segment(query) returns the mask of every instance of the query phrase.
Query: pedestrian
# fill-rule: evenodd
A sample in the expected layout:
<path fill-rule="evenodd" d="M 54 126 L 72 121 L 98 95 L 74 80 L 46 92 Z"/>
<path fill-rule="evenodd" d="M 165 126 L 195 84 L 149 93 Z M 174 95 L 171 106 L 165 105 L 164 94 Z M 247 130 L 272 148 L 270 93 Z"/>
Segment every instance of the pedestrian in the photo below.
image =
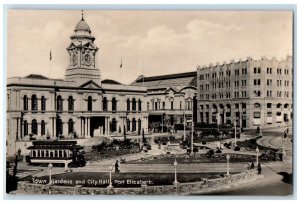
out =
<path fill-rule="evenodd" d="M 250 169 L 254 169 L 255 168 L 254 161 L 252 161 L 251 164 Z"/>
<path fill-rule="evenodd" d="M 258 163 L 257 170 L 258 174 L 261 174 L 262 170 L 261 165 L 262 164 Z"/>
<path fill-rule="evenodd" d="M 290 132 L 289 131 L 289 128 L 287 128 L 286 133 Z"/>
<path fill-rule="evenodd" d="M 119 168 L 119 164 L 117 159 L 116 161 L 115 166 L 115 171 L 116 173 L 120 172 Z"/>

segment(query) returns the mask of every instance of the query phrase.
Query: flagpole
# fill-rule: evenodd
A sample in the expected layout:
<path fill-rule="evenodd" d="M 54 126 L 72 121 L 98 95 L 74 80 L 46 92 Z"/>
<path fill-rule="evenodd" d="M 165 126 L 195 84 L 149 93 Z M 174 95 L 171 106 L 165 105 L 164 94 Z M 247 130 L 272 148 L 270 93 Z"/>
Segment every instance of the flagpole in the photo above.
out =
<path fill-rule="evenodd" d="M 49 64 L 49 71 L 48 69 L 49 73 L 48 71 L 48 77 L 51 78 L 50 76 L 51 72 L 51 68 L 52 56 L 52 52 L 50 48 Z"/>

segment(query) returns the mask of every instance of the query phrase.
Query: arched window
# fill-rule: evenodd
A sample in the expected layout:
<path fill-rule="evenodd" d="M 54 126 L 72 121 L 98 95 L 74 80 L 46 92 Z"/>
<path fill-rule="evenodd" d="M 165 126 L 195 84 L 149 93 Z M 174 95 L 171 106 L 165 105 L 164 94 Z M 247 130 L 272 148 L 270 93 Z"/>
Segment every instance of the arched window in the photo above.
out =
<path fill-rule="evenodd" d="M 174 106 L 173 108 L 174 104 L 172 100 L 171 103 L 171 110 L 173 110 Z"/>
<path fill-rule="evenodd" d="M 68 134 L 70 134 L 74 132 L 74 123 L 72 119 L 69 119 L 68 124 Z"/>
<path fill-rule="evenodd" d="M 31 130 L 32 134 L 37 135 L 37 122 L 34 118 L 32 121 L 32 126 Z"/>
<path fill-rule="evenodd" d="M 281 106 L 281 103 L 278 103 L 276 107 L 279 108 L 281 108 L 282 104 Z"/>
<path fill-rule="evenodd" d="M 142 111 L 142 102 L 140 98 L 138 101 L 138 110 L 141 111 Z"/>
<path fill-rule="evenodd" d="M 127 126 L 127 131 L 130 131 L 130 120 L 128 119 L 126 120 Z"/>
<path fill-rule="evenodd" d="M 32 110 L 35 111 L 38 109 L 37 105 L 38 107 L 37 101 L 37 97 L 34 93 L 34 96 L 33 94 L 31 98 Z"/>
<path fill-rule="evenodd" d="M 24 95 L 23 100 L 23 108 L 24 110 L 28 110 L 28 99 L 27 95 Z"/>
<path fill-rule="evenodd" d="M 115 118 L 113 118 L 112 121 L 112 132 L 116 132 L 117 130 L 117 122 Z"/>
<path fill-rule="evenodd" d="M 73 96 L 69 96 L 68 99 L 68 111 L 70 112 L 74 111 L 74 101 Z"/>
<path fill-rule="evenodd" d="M 288 108 L 289 106 L 290 105 L 286 103 L 284 106 L 284 108 Z"/>
<path fill-rule="evenodd" d="M 132 132 L 135 132 L 136 130 L 136 119 L 134 117 L 132 120 Z"/>
<path fill-rule="evenodd" d="M 46 100 L 44 96 L 42 96 L 41 99 L 41 108 L 42 112 L 46 110 Z"/>
<path fill-rule="evenodd" d="M 63 125 L 62 121 L 60 117 L 57 117 L 56 120 L 56 136 L 62 135 L 63 131 Z"/>
<path fill-rule="evenodd" d="M 130 109 L 130 101 L 131 100 L 127 99 L 127 110 L 129 113 Z"/>
<path fill-rule="evenodd" d="M 41 122 L 41 135 L 45 135 L 45 122 L 43 119 Z"/>
<path fill-rule="evenodd" d="M 180 111 L 182 108 L 182 101 L 180 101 Z"/>
<path fill-rule="evenodd" d="M 112 100 L 112 111 L 115 111 L 113 112 L 117 111 L 117 102 L 115 97 L 113 97 Z"/>
<path fill-rule="evenodd" d="M 262 106 L 258 103 L 255 103 L 254 106 L 254 108 L 260 108 Z"/>
<path fill-rule="evenodd" d="M 134 97 L 132 100 L 132 111 L 136 111 L 136 99 Z"/>
<path fill-rule="evenodd" d="M 56 106 L 57 110 L 57 111 L 62 112 L 63 110 L 63 101 L 61 96 L 59 96 L 61 95 L 57 96 L 57 108 Z"/>
<path fill-rule="evenodd" d="M 102 102 L 103 104 L 103 111 L 107 111 L 107 99 L 108 98 L 104 97 Z"/>
<path fill-rule="evenodd" d="M 93 99 L 92 101 L 92 96 L 89 96 L 88 99 L 88 111 L 92 111 L 92 103 Z"/>
<path fill-rule="evenodd" d="M 23 124 L 24 126 L 24 135 L 28 135 L 28 123 L 26 119 Z"/>

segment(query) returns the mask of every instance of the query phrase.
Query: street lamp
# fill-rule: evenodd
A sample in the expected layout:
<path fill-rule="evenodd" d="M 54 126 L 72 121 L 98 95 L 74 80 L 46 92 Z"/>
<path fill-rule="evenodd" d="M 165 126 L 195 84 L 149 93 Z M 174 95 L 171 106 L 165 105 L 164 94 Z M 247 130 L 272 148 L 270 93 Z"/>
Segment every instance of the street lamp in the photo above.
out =
<path fill-rule="evenodd" d="M 227 163 L 227 176 L 231 175 L 229 173 L 229 165 L 230 155 L 228 154 L 226 155 Z"/>
<path fill-rule="evenodd" d="M 282 137 L 283 146 L 282 147 L 282 156 L 286 155 L 285 154 L 285 137 Z"/>
<path fill-rule="evenodd" d="M 109 184 L 108 188 L 112 188 L 113 187 L 112 184 L 112 172 L 113 168 L 111 164 L 109 167 L 110 173 L 110 177 Z"/>
<path fill-rule="evenodd" d="M 257 155 L 256 156 L 256 161 L 258 167 L 258 163 L 259 149 L 257 145 L 256 151 Z"/>
<path fill-rule="evenodd" d="M 177 180 L 177 174 L 176 167 L 178 164 L 175 158 L 174 164 L 175 172 L 174 185 L 178 184 L 179 182 Z"/>
<path fill-rule="evenodd" d="M 234 145 L 236 148 L 236 121 L 234 121 L 234 131 L 235 141 L 235 145 Z"/>
<path fill-rule="evenodd" d="M 49 185 L 53 184 L 52 183 L 52 177 L 51 173 L 53 173 L 51 171 L 53 167 L 52 163 L 49 163 L 48 167 L 49 169 Z"/>

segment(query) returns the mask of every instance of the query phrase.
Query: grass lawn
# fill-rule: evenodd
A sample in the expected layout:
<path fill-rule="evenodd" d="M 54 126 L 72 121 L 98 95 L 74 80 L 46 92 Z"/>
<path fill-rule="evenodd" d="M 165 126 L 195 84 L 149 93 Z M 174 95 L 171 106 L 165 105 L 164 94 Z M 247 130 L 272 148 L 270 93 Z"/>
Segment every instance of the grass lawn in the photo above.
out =
<path fill-rule="evenodd" d="M 261 150 L 277 150 L 275 149 L 259 145 L 256 143 L 257 139 L 255 138 L 251 138 L 253 139 L 249 139 L 244 141 L 237 141 L 237 145 L 241 148 L 245 148 L 244 149 L 249 151 L 250 150 L 254 150 L 258 147 Z"/>
<path fill-rule="evenodd" d="M 117 150 L 119 151 L 114 150 L 110 150 L 103 152 L 98 152 L 94 151 L 85 153 L 85 159 L 88 161 L 95 161 L 107 158 L 111 158 L 120 156 L 134 153 L 132 151 L 128 149 L 123 149 L 125 150 Z"/>
<path fill-rule="evenodd" d="M 140 187 L 142 183 L 146 184 L 150 186 L 163 185 L 172 185 L 174 180 L 174 173 L 113 173 L 112 176 L 113 187 Z M 75 172 L 73 173 L 68 173 L 53 175 L 52 177 L 52 181 L 55 185 L 72 186 L 81 185 L 85 187 L 107 187 L 109 183 L 109 173 L 95 172 Z M 182 183 L 199 181 L 204 178 L 210 179 L 217 178 L 221 178 L 225 173 L 178 173 L 177 176 L 178 182 Z M 46 184 L 49 182 L 49 176 L 45 176 L 36 178 L 27 178 L 28 181 L 34 183 L 42 181 Z"/>
<path fill-rule="evenodd" d="M 196 154 L 195 156 L 191 157 L 187 155 L 183 154 L 185 155 L 162 155 L 155 157 L 139 160 L 128 162 L 126 163 L 145 164 L 173 164 L 176 157 L 177 162 L 182 164 L 199 163 L 227 163 L 226 154 L 222 154 L 216 155 L 212 158 L 208 158 L 203 154 Z M 234 154 L 230 154 L 230 162 L 249 162 L 254 161 L 256 160 L 256 156 L 250 155 Z"/>

